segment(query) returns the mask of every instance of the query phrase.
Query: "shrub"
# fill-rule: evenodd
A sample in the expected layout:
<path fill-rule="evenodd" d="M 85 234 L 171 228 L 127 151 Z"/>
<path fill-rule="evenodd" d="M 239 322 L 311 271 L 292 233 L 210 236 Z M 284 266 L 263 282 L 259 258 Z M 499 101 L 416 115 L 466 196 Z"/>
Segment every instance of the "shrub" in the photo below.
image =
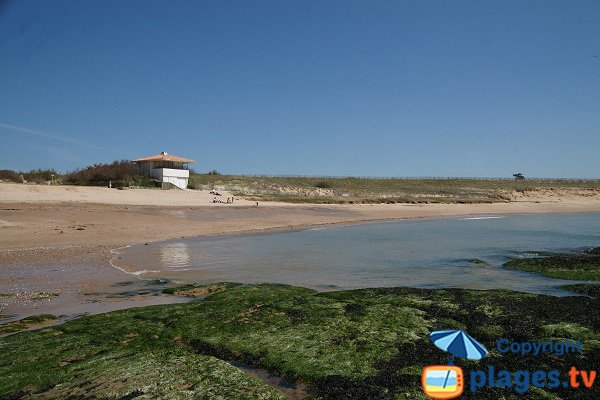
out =
<path fill-rule="evenodd" d="M 140 175 L 136 164 L 130 161 L 123 160 L 121 161 L 115 161 L 110 164 L 96 164 L 88 167 L 82 170 L 77 170 L 66 175 L 64 179 L 65 183 L 77 185 L 96 186 L 105 186 L 111 180 L 114 187 L 124 186 L 128 186 L 133 183 L 139 186 L 149 186 L 153 185 L 151 180 Z"/>
<path fill-rule="evenodd" d="M 51 181 L 54 175 L 55 180 L 59 178 L 60 175 L 53 169 L 48 169 L 44 170 L 40 169 L 32 170 L 27 172 L 8 170 L 0 170 L 0 180 L 6 180 L 14 182 L 21 182 L 21 175 L 26 182 L 41 183 Z"/>
<path fill-rule="evenodd" d="M 16 172 L 12 170 L 0 170 L 0 180 L 5 180 L 14 182 L 18 182 L 20 181 L 19 174 Z"/>
<path fill-rule="evenodd" d="M 39 169 L 35 170 L 30 170 L 32 171 L 22 173 L 24 179 L 28 182 L 42 183 L 44 182 L 51 181 L 54 177 L 55 179 L 60 175 L 53 169 L 47 169 L 45 170 Z"/>
<path fill-rule="evenodd" d="M 314 184 L 314 185 L 316 188 L 320 188 L 325 189 L 334 187 L 333 186 L 333 184 L 331 182 L 327 181 L 319 181 Z"/>

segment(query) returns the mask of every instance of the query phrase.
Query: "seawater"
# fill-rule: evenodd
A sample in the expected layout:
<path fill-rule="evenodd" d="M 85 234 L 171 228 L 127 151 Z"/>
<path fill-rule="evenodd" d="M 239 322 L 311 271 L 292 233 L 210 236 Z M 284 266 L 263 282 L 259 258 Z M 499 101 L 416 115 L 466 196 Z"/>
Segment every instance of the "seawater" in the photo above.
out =
<path fill-rule="evenodd" d="M 600 214 L 545 214 L 535 215 L 485 216 L 422 220 L 407 220 L 261 234 L 189 238 L 133 246 L 120 250 L 120 263 L 128 272 L 149 278 L 161 277 L 181 282 L 205 282 L 228 281 L 247 283 L 269 282 L 296 285 L 323 290 L 402 286 L 425 288 L 446 288 L 451 287 L 481 289 L 499 288 L 557 295 L 568 294 L 556 287 L 571 282 L 550 279 L 533 274 L 503 269 L 502 264 L 513 258 L 531 256 L 543 252 L 575 251 L 585 247 L 600 246 Z M 486 265 L 472 263 L 472 259 L 481 259 Z"/>

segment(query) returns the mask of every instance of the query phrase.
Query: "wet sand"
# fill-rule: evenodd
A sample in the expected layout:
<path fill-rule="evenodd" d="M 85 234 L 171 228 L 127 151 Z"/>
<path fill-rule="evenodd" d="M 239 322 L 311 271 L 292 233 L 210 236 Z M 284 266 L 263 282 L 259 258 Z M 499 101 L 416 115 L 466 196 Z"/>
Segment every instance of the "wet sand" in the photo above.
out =
<path fill-rule="evenodd" d="M 332 224 L 344 224 L 408 218 L 429 218 L 471 215 L 565 212 L 600 212 L 600 196 L 596 194 L 581 196 L 526 196 L 510 202 L 490 204 L 441 204 L 343 205 L 305 205 L 274 203 L 261 203 L 258 208 L 239 201 L 234 205 L 200 203 L 199 199 L 207 200 L 211 194 L 191 191 L 126 190 L 120 191 L 101 188 L 54 187 L 7 184 L 0 183 L 0 318 L 7 319 L 42 313 L 64 314 L 95 313 L 113 309 L 172 301 L 172 297 L 158 296 L 160 285 L 153 287 L 145 282 L 129 283 L 126 289 L 119 283 L 136 281 L 137 277 L 125 273 L 111 266 L 111 250 L 125 245 L 192 236 L 297 229 Z"/>
<path fill-rule="evenodd" d="M 91 247 L 81 246 L 69 246 L 67 247 L 25 249 L 9 251 L 0 251 L 0 324 L 14 321 L 31 315 L 50 314 L 61 317 L 61 320 L 74 318 L 80 315 L 102 313 L 114 310 L 151 305 L 172 303 L 185 300 L 168 296 L 164 296 L 160 293 L 166 282 L 139 280 L 112 267 L 107 261 L 110 257 L 110 247 L 100 246 Z"/>

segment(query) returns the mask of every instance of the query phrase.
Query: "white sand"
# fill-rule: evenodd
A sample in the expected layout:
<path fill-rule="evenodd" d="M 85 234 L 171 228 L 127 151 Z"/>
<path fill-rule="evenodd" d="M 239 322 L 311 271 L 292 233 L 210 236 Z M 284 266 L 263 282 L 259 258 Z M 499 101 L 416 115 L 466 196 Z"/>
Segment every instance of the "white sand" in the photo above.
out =
<path fill-rule="evenodd" d="M 47 185 L 0 183 L 0 202 L 38 203 L 42 204 L 57 203 L 88 203 L 134 205 L 179 206 L 226 206 L 228 204 L 212 203 L 213 198 L 225 202 L 227 198 L 234 196 L 228 192 L 219 192 L 222 196 L 215 196 L 206 191 L 189 190 L 131 189 L 121 190 L 102 187 Z M 254 203 L 245 200 L 234 198 L 234 205 L 249 205 Z"/>

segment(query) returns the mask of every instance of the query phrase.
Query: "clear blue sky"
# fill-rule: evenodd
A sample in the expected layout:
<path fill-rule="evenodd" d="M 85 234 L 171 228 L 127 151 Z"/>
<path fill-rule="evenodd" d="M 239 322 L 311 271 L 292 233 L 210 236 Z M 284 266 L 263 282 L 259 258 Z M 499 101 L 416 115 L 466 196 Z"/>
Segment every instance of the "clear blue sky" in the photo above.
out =
<path fill-rule="evenodd" d="M 324 0 L 106 1 L 0 1 L 0 168 L 21 169 L 54 167 L 62 172 L 95 163 L 153 155 L 163 150 L 200 161 L 194 167 L 201 172 L 213 169 L 228 173 L 388 176 L 509 176 L 518 170 L 531 177 L 600 177 L 600 2 L 596 0 L 482 1 L 330 1 Z"/>

